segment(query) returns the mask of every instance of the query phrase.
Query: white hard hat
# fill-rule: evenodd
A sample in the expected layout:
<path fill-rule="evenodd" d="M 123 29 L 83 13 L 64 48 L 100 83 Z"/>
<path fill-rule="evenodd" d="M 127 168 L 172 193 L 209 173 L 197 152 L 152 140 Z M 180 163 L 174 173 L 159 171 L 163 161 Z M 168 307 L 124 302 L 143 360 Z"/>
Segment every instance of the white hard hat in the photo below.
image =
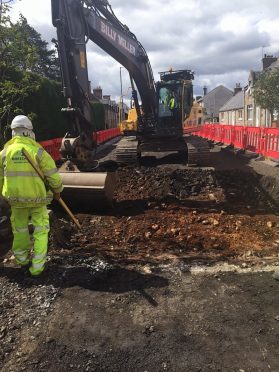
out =
<path fill-rule="evenodd" d="M 11 124 L 11 129 L 21 128 L 25 128 L 31 130 L 33 129 L 33 127 L 32 123 L 28 117 L 23 115 L 17 115 L 13 120 Z"/>

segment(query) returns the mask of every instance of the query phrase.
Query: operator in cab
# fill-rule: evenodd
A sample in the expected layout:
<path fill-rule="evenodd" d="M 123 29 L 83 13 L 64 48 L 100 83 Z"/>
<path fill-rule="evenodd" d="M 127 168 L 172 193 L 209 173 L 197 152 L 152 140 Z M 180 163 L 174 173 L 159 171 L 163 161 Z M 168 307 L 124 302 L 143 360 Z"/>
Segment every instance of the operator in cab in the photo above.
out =
<path fill-rule="evenodd" d="M 11 207 L 11 222 L 13 234 L 13 241 L 12 250 L 17 264 L 21 267 L 29 268 L 29 271 L 32 276 L 38 276 L 42 274 L 45 268 L 48 248 L 49 218 L 47 205 L 52 201 L 53 196 L 56 200 L 60 198 L 60 193 L 63 189 L 62 181 L 55 164 L 52 158 L 35 139 L 32 122 L 25 115 L 18 115 L 13 120 L 11 124 L 12 134 L 12 139 L 5 144 L 4 148 L 0 153 L 0 194 L 8 202 Z M 38 168 L 40 168 L 49 184 L 55 191 L 54 195 L 47 190 L 44 183 L 25 157 L 22 151 L 24 148 L 28 153 Z M 28 225 L 30 220 L 33 225 L 34 230 L 33 234 L 34 246 L 33 246 L 30 238 Z"/>
<path fill-rule="evenodd" d="M 172 93 L 168 102 L 168 107 L 171 111 L 175 109 L 176 107 L 177 109 L 177 104 L 175 96 L 173 92 Z"/>

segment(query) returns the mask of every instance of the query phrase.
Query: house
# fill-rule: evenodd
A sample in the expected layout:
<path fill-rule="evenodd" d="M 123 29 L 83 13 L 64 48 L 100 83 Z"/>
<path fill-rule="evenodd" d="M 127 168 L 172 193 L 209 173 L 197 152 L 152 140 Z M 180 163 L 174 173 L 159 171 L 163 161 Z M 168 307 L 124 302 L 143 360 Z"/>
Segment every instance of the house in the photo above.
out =
<path fill-rule="evenodd" d="M 270 113 L 267 109 L 263 109 L 259 106 L 256 105 L 253 95 L 253 87 L 257 79 L 261 72 L 268 69 L 272 70 L 275 68 L 279 67 L 279 59 L 273 56 L 265 54 L 262 60 L 262 71 L 250 71 L 248 79 L 248 84 L 244 90 L 244 126 L 266 127 L 270 127 L 272 126 Z"/>
<path fill-rule="evenodd" d="M 233 92 L 227 88 L 222 85 L 221 84 L 208 93 L 207 92 L 206 88 L 204 88 L 204 96 L 198 100 L 199 105 L 203 108 L 203 113 L 202 122 L 209 122 L 214 123 L 219 122 L 219 111 L 222 106 L 233 96 Z"/>
<path fill-rule="evenodd" d="M 193 103 L 189 117 L 183 122 L 184 128 L 193 127 L 202 124 L 203 113 L 203 109 L 196 99 Z"/>
<path fill-rule="evenodd" d="M 98 87 L 93 89 L 93 93 L 89 99 L 93 102 L 98 102 L 104 105 L 104 116 L 105 128 L 103 129 L 114 128 L 118 126 L 119 118 L 119 107 L 117 103 L 113 100 L 112 101 L 110 95 L 103 95 L 102 88 Z"/>
<path fill-rule="evenodd" d="M 239 83 L 238 83 L 234 89 L 234 95 L 220 108 L 219 113 L 219 121 L 221 124 L 240 125 L 244 125 L 244 92 L 241 87 Z"/>

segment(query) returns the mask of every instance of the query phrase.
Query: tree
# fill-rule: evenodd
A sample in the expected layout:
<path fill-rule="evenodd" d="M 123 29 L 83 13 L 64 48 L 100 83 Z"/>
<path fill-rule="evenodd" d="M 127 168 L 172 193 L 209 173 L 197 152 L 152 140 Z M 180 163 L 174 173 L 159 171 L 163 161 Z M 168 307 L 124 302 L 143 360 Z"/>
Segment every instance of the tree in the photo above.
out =
<path fill-rule="evenodd" d="M 6 5 L 3 9 L 3 12 L 0 37 L 0 58 L 2 69 L 3 67 L 12 66 L 22 71 L 26 71 L 38 73 L 40 75 L 55 80 L 60 80 L 59 65 L 55 50 L 47 48 L 47 42 L 42 39 L 40 34 L 32 27 L 28 23 L 25 17 L 21 14 L 19 19 L 16 23 L 12 23 L 8 14 L 8 8 Z"/>
<path fill-rule="evenodd" d="M 9 0 L 0 0 L 0 146 L 6 141 L 5 134 L 10 123 L 13 117 L 18 114 L 24 114 L 34 118 L 41 115 L 36 105 L 36 99 L 34 98 L 31 105 L 29 100 L 33 97 L 39 97 L 38 93 L 42 85 L 46 85 L 44 78 L 59 80 L 59 65 L 54 49 L 49 50 L 45 41 L 41 39 L 41 35 L 33 28 L 29 25 L 25 17 L 21 15 L 19 19 L 16 23 L 12 22 L 9 15 L 10 6 L 8 5 Z M 60 90 L 57 84 L 50 89 L 54 95 Z M 46 89 L 44 94 L 48 95 Z"/>
<path fill-rule="evenodd" d="M 270 112 L 272 120 L 274 120 L 274 116 L 275 112 L 279 112 L 279 68 L 275 68 L 274 70 L 264 70 L 259 76 L 253 87 L 253 94 L 256 104 L 261 107 L 268 110 Z"/>
<path fill-rule="evenodd" d="M 15 0 L 0 0 L 0 23 L 1 25 L 2 18 L 2 14 L 4 7 L 8 5 L 8 4 L 13 2 Z"/>
<path fill-rule="evenodd" d="M 24 16 L 20 15 L 20 20 L 11 26 L 12 36 L 11 44 L 13 48 L 13 62 L 15 66 L 22 70 L 34 72 L 42 76 L 55 80 L 59 80 L 60 77 L 59 72 L 59 64 L 54 49 L 48 49 L 47 47 L 48 43 L 41 39 L 41 35 L 32 27 L 28 23 Z"/>

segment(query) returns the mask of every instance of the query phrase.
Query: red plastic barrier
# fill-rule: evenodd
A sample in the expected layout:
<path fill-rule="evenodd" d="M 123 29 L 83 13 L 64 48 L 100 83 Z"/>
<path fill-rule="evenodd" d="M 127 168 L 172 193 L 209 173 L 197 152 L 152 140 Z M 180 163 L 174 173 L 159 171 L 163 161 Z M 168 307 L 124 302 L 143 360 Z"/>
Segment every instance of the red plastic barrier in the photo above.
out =
<path fill-rule="evenodd" d="M 223 140 L 223 126 L 214 126 L 214 137 L 217 142 L 222 142 Z"/>
<path fill-rule="evenodd" d="M 232 126 L 228 125 L 224 125 L 223 128 L 223 137 L 222 142 L 229 145 L 232 143 L 233 139 L 233 135 Z"/>
<path fill-rule="evenodd" d="M 59 151 L 61 146 L 62 138 L 57 138 L 52 140 L 44 141 L 40 142 L 40 143 L 44 148 L 52 157 L 55 161 L 59 160 L 61 158 L 60 151 Z M 118 128 L 111 128 L 109 129 L 92 133 L 92 138 L 98 143 L 96 144 L 101 144 L 107 141 L 120 135 L 120 129 Z"/>
<path fill-rule="evenodd" d="M 264 136 L 263 134 L 264 140 L 264 146 L 262 150 L 266 156 L 272 157 L 278 159 L 279 159 L 279 129 L 277 128 L 266 128 L 264 131 Z"/>
<path fill-rule="evenodd" d="M 61 142 L 61 140 L 59 145 L 59 141 L 61 139 L 53 139 L 55 140 L 51 140 L 40 142 L 41 146 L 50 154 L 55 161 L 60 159 L 60 154 L 59 150 Z"/>
<path fill-rule="evenodd" d="M 242 126 L 234 126 L 233 129 L 233 133 L 232 144 L 238 148 L 246 148 L 246 138 L 247 140 L 246 132 L 246 128 Z"/>
<path fill-rule="evenodd" d="M 261 128 L 256 128 L 248 127 L 247 130 L 246 145 L 246 149 L 255 152 L 260 153 L 261 147 Z"/>
<path fill-rule="evenodd" d="M 277 159 L 279 159 L 279 128 L 266 128 L 250 127 L 215 124 L 205 124 L 197 128 L 193 128 L 193 133 L 198 136 L 237 147 L 255 152 L 259 154 Z M 187 133 L 191 132 L 188 127 Z"/>

